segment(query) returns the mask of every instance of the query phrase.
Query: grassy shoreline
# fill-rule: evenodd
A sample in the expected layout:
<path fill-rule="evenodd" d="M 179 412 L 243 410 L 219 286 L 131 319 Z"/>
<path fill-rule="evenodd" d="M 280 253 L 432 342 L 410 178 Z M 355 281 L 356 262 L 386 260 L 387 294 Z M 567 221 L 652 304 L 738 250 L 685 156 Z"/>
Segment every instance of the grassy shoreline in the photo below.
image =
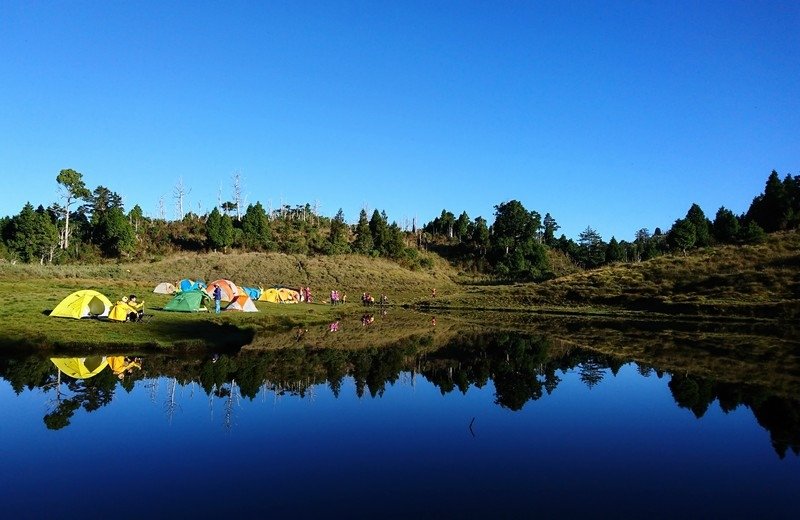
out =
<path fill-rule="evenodd" d="M 337 319 L 352 319 L 378 309 L 361 307 L 360 293 L 387 294 L 391 309 L 414 309 L 425 314 L 505 314 L 511 323 L 543 318 L 611 319 L 641 321 L 737 323 L 784 329 L 793 335 L 800 315 L 800 233 L 787 233 L 770 236 L 766 243 L 757 246 L 708 248 L 685 257 L 664 257 L 643 263 L 615 265 L 596 270 L 580 272 L 542 283 L 485 284 L 481 285 L 459 282 L 465 276 L 438 259 L 431 269 L 411 271 L 385 260 L 358 256 L 318 257 L 252 253 L 225 255 L 215 253 L 179 256 L 152 263 L 124 263 L 78 266 L 0 265 L 0 345 L 3 350 L 93 348 L 174 349 L 229 349 L 260 342 L 263 336 L 312 327 L 321 328 Z M 183 277 L 211 279 L 227 278 L 244 285 L 269 287 L 274 284 L 312 287 L 316 304 L 280 305 L 258 302 L 259 313 L 185 314 L 160 311 L 171 296 L 153 294 L 151 289 L 164 280 L 174 282 Z M 97 289 L 113 302 L 125 295 L 135 293 L 154 317 L 150 323 L 110 323 L 97 320 L 75 320 L 51 318 L 47 315 L 65 296 L 78 289 Z M 327 295 L 334 289 L 347 293 L 349 304 L 333 307 L 327 304 Z"/>

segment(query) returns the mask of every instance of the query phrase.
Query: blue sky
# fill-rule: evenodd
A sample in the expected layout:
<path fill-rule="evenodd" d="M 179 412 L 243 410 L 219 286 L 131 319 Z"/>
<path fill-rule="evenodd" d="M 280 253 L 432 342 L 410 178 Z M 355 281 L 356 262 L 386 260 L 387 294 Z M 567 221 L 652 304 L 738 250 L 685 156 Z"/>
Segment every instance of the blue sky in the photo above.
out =
<path fill-rule="evenodd" d="M 773 168 L 782 175 L 800 173 L 800 2 L 708 2 L 533 2 L 404 1 L 324 2 L 43 2 L 6 0 L 0 4 L 0 171 L 4 187 L 0 215 L 16 215 L 26 201 L 47 205 L 58 200 L 56 176 L 62 168 L 78 169 L 90 189 L 101 184 L 123 195 L 127 209 L 138 203 L 149 216 L 157 216 L 160 197 L 174 217 L 173 189 L 182 178 L 191 210 L 209 211 L 216 203 L 221 186 L 224 199 L 230 199 L 233 172 L 240 173 L 248 202 L 261 201 L 265 207 L 319 202 L 320 212 L 331 217 L 341 207 L 348 221 L 355 221 L 361 208 L 386 210 L 390 220 L 428 222 L 444 209 L 493 221 L 494 205 L 516 198 L 528 209 L 554 215 L 566 236 L 574 238 L 589 225 L 605 238 L 631 239 L 640 227 L 668 229 L 696 201 L 711 219 L 720 205 L 744 213 Z"/>

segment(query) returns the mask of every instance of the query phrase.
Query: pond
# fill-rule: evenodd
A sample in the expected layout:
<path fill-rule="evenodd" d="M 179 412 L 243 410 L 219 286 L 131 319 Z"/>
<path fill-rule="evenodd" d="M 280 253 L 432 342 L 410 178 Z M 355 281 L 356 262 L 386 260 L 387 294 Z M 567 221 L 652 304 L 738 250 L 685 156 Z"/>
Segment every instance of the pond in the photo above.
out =
<path fill-rule="evenodd" d="M 800 483 L 800 410 L 796 364 L 797 343 L 790 338 L 737 331 L 691 330 L 626 324 L 523 326 L 497 331 L 440 318 L 436 329 L 364 348 L 366 323 L 343 323 L 325 331 L 343 337 L 343 348 L 320 348 L 299 340 L 290 347 L 193 356 L 112 352 L 86 355 L 28 356 L 0 359 L 0 483 L 5 517 L 217 517 L 221 516 L 465 518 L 553 516 L 635 517 L 793 517 Z M 765 341 L 774 359 L 754 355 Z M 741 349 L 751 353 L 737 364 L 730 360 Z M 777 359 L 778 373 L 763 373 Z M 722 368 L 708 361 L 723 358 Z"/>

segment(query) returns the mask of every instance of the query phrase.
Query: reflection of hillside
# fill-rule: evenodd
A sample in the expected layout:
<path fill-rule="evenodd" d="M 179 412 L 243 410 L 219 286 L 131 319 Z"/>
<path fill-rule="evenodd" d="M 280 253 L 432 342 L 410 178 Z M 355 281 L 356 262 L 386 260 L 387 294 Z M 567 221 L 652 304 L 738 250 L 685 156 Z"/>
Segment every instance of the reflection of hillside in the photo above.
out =
<path fill-rule="evenodd" d="M 333 348 L 316 345 L 314 333 L 306 333 L 289 348 L 257 348 L 243 350 L 235 355 L 207 356 L 203 358 L 156 355 L 143 358 L 142 368 L 118 380 L 109 369 L 87 380 L 60 381 L 54 365 L 46 358 L 0 359 L 0 374 L 18 394 L 25 388 L 41 388 L 55 396 L 45 422 L 49 428 L 63 428 L 80 407 L 88 412 L 110 403 L 118 384 L 129 391 L 139 379 L 154 387 L 162 377 L 169 379 L 174 397 L 176 386 L 197 383 L 207 395 L 227 399 L 231 404 L 234 398 L 253 399 L 265 390 L 304 397 L 317 385 L 325 384 L 339 397 L 345 377 L 354 379 L 356 395 L 379 397 L 404 374 L 427 379 L 444 394 L 494 383 L 496 404 L 514 411 L 557 390 L 565 371 L 574 370 L 585 385 L 590 389 L 631 361 L 635 361 L 642 377 L 670 375 L 669 387 L 678 406 L 689 409 L 700 419 L 716 400 L 725 413 L 744 405 L 752 410 L 758 423 L 770 432 L 773 446 L 781 457 L 789 450 L 800 454 L 800 403 L 795 394 L 787 394 L 795 376 L 790 365 L 775 378 L 776 384 L 768 384 L 770 374 L 761 371 L 755 361 L 767 359 L 767 366 L 792 357 L 784 352 L 770 352 L 771 359 L 764 356 L 766 346 L 775 340 L 765 338 L 763 346 L 755 335 L 727 335 L 724 342 L 710 330 L 696 335 L 689 331 L 643 330 L 615 324 L 590 328 L 581 323 L 543 322 L 524 324 L 531 332 L 502 331 L 480 332 L 480 327 L 454 319 L 439 319 L 435 329 L 407 328 L 390 333 L 388 320 L 383 327 L 356 329 L 354 343 L 346 333 L 347 323 L 337 332 L 319 335 L 327 341 L 342 341 L 348 348 Z M 734 363 L 733 354 L 750 347 L 750 353 Z M 759 370 L 758 376 L 746 379 L 747 370 Z M 720 352 L 721 361 L 713 361 L 712 352 Z M 175 406 L 174 398 L 166 405 Z"/>
<path fill-rule="evenodd" d="M 630 361 L 635 361 L 666 371 L 689 374 L 711 380 L 764 387 L 772 394 L 790 397 L 800 395 L 800 341 L 795 331 L 789 328 L 755 322 L 742 324 L 730 323 L 723 325 L 706 322 L 629 321 L 622 319 L 556 318 L 512 313 L 482 314 L 473 316 L 461 315 L 452 318 L 467 324 L 492 322 L 498 328 L 547 336 L 554 343 L 589 349 L 605 355 Z"/>
<path fill-rule="evenodd" d="M 432 325 L 432 315 L 397 308 L 385 309 L 378 307 L 347 307 L 346 313 L 336 319 L 337 326 L 332 330 L 331 324 L 299 325 L 258 330 L 252 340 L 243 350 L 258 351 L 305 347 L 355 350 L 395 345 L 411 338 L 423 338 L 431 346 L 442 345 L 458 332 L 463 325 L 459 320 L 437 320 L 436 326 Z"/>

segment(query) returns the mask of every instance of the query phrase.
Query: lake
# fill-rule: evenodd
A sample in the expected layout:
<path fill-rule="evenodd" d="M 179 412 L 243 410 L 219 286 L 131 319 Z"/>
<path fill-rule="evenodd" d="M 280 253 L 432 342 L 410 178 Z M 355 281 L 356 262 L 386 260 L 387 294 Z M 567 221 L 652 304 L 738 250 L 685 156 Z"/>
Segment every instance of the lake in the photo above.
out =
<path fill-rule="evenodd" d="M 797 365 L 798 342 L 784 333 L 693 324 L 594 323 L 528 319 L 523 325 L 498 327 L 444 317 L 387 344 L 381 342 L 393 328 L 391 317 L 344 321 L 325 329 L 325 338 L 341 340 L 341 349 L 306 344 L 301 334 L 286 348 L 192 355 L 110 352 L 0 358 L 0 483 L 4 517 L 115 518 L 241 516 L 386 518 L 655 517 L 741 517 L 795 518 L 800 480 L 800 398 Z"/>

